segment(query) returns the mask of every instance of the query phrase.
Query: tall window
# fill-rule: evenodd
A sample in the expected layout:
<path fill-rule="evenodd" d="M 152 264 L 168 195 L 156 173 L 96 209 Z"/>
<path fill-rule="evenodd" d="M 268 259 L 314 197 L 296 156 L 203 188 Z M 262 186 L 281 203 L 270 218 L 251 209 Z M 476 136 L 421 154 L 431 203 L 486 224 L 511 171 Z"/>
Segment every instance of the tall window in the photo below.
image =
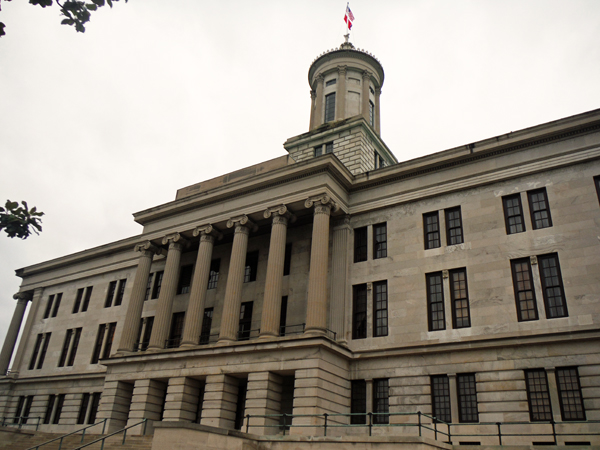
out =
<path fill-rule="evenodd" d="M 354 263 L 365 261 L 367 260 L 367 227 L 363 227 L 354 229 Z"/>
<path fill-rule="evenodd" d="M 366 384 L 365 380 L 351 380 L 351 414 L 353 414 L 351 417 L 351 424 L 366 424 Z"/>
<path fill-rule="evenodd" d="M 91 424 L 95 423 L 98 410 L 101 397 L 101 392 L 96 392 L 98 393 L 93 393 L 91 397 L 91 402 L 89 410 L 90 411 L 88 416 L 87 423 L 87 424 Z"/>
<path fill-rule="evenodd" d="M 149 316 L 141 320 L 143 325 L 144 319 L 146 322 L 146 326 L 142 331 L 142 324 L 140 327 L 138 342 L 138 348 L 141 352 L 147 350 L 151 335 L 154 321 L 154 316 Z M 143 330 L 143 336 L 141 335 Z"/>
<path fill-rule="evenodd" d="M 432 415 L 438 420 L 448 423 L 452 423 L 450 397 L 449 380 L 447 375 L 436 375 L 431 377 L 431 385 L 432 407 Z"/>
<path fill-rule="evenodd" d="M 75 357 L 77 350 L 81 334 L 82 328 L 78 328 L 76 329 L 68 329 L 66 333 L 64 342 L 59 360 L 58 367 L 73 366 Z"/>
<path fill-rule="evenodd" d="M 377 169 L 385 167 L 386 165 L 385 161 L 381 155 L 376 151 L 374 153 L 374 168 Z"/>
<path fill-rule="evenodd" d="M 114 306 L 120 306 L 123 300 L 126 283 L 127 279 L 122 279 L 122 280 L 110 282 L 104 307 L 107 308 L 113 306 L 113 299 L 114 301 Z"/>
<path fill-rule="evenodd" d="M 149 275 L 147 282 L 145 294 L 144 299 L 144 301 L 146 301 L 150 299 L 150 297 L 152 289 L 152 285 L 154 274 L 155 273 L 153 273 Z"/>
<path fill-rule="evenodd" d="M 425 245 L 425 249 L 429 249 L 438 248 L 441 246 L 440 240 L 439 213 L 436 211 L 429 213 L 423 214 L 424 241 Z"/>
<path fill-rule="evenodd" d="M 57 293 L 56 296 L 53 308 L 52 307 L 51 317 L 56 317 L 59 309 L 62 297 L 62 293 Z"/>
<path fill-rule="evenodd" d="M 511 262 L 513 282 L 518 318 L 519 321 L 537 320 L 538 316 L 535 293 L 532 277 L 530 262 L 530 258 L 522 258 L 524 259 L 512 260 Z"/>
<path fill-rule="evenodd" d="M 451 270 L 449 273 L 451 298 L 452 302 L 453 328 L 463 328 L 471 326 L 470 319 L 470 312 L 468 295 L 467 284 L 466 269 L 464 268 Z"/>
<path fill-rule="evenodd" d="M 285 276 L 290 275 L 291 265 L 292 247 L 292 243 L 287 243 L 285 247 L 284 263 L 283 274 Z"/>
<path fill-rule="evenodd" d="M 56 317 L 59 309 L 62 297 L 62 292 L 57 294 L 48 296 L 48 301 L 43 318 L 45 319 L 51 317 Z"/>
<path fill-rule="evenodd" d="M 373 259 L 383 258 L 387 257 L 387 227 L 386 223 L 382 223 L 373 225 Z"/>
<path fill-rule="evenodd" d="M 211 261 L 211 262 L 208 285 L 207 289 L 216 289 L 218 284 L 219 275 L 220 269 L 220 259 L 215 259 Z"/>
<path fill-rule="evenodd" d="M 335 118 L 335 108 L 336 94 L 332 93 L 325 96 L 325 117 L 324 122 L 329 122 L 334 120 Z"/>
<path fill-rule="evenodd" d="M 530 418 L 531 421 L 548 421 L 552 420 L 552 412 L 545 369 L 534 369 L 525 371 L 526 385 L 529 406 Z"/>
<path fill-rule="evenodd" d="M 452 245 L 464 243 L 462 223 L 461 210 L 460 206 L 452 208 L 445 210 L 446 229 L 447 235 L 447 245 Z"/>
<path fill-rule="evenodd" d="M 172 319 L 170 332 L 168 341 L 167 342 L 165 348 L 175 348 L 179 347 L 182 337 L 185 318 L 185 312 L 178 312 L 173 314 Z"/>
<path fill-rule="evenodd" d="M 478 414 L 477 398 L 475 374 L 458 374 L 457 377 L 458 404 L 459 412 L 459 421 L 462 423 L 471 423 L 479 421 Z"/>
<path fill-rule="evenodd" d="M 203 344 L 208 344 L 210 339 L 210 334 L 212 325 L 212 321 L 214 308 L 205 308 L 204 312 L 201 332 L 199 344 Z"/>
<path fill-rule="evenodd" d="M 523 232 L 525 231 L 525 226 L 521 201 L 521 195 L 518 194 L 511 195 L 502 197 L 504 210 L 506 230 L 507 234 L 513 234 Z"/>
<path fill-rule="evenodd" d="M 154 280 L 151 299 L 156 299 L 159 297 L 163 279 L 164 271 L 159 271 L 154 274 Z"/>
<path fill-rule="evenodd" d="M 372 101 L 369 101 L 369 124 L 372 126 L 374 126 L 374 117 L 375 119 L 374 105 Z"/>
<path fill-rule="evenodd" d="M 367 288 L 366 284 L 362 284 L 353 286 L 353 318 L 352 339 L 363 339 L 367 337 Z"/>
<path fill-rule="evenodd" d="M 52 419 L 52 413 L 54 408 L 54 404 L 56 400 L 56 394 L 53 394 L 49 395 L 48 400 L 45 411 L 43 423 L 46 424 L 50 424 Z"/>
<path fill-rule="evenodd" d="M 244 283 L 256 281 L 259 253 L 259 251 L 255 251 L 247 253 L 246 258 L 244 279 Z"/>
<path fill-rule="evenodd" d="M 443 289 L 442 280 L 442 273 L 440 272 L 426 274 L 428 314 L 429 331 L 444 330 L 446 329 L 445 320 L 445 315 Z"/>
<path fill-rule="evenodd" d="M 77 424 L 84 424 L 87 413 L 89 403 L 90 399 L 90 394 L 88 393 L 84 393 L 80 404 L 78 416 L 77 420 Z"/>
<path fill-rule="evenodd" d="M 54 300 L 55 295 L 53 294 L 48 297 L 48 299 L 45 311 L 43 317 L 45 319 L 50 317 L 50 315 L 52 308 Z"/>
<path fill-rule="evenodd" d="M 287 312 L 288 296 L 283 296 L 281 302 L 280 312 L 279 331 L 279 335 L 281 336 L 285 336 L 286 332 Z"/>
<path fill-rule="evenodd" d="M 238 340 L 248 340 L 250 337 L 252 322 L 253 302 L 242 302 L 240 309 L 239 323 Z"/>
<path fill-rule="evenodd" d="M 116 328 L 116 322 L 106 324 L 101 324 L 99 325 L 97 337 L 92 356 L 91 364 L 97 364 L 100 359 L 105 359 L 109 357 L 111 350 L 115 332 Z"/>
<path fill-rule="evenodd" d="M 374 311 L 374 322 L 373 337 L 388 336 L 388 294 L 387 281 L 380 281 L 373 284 L 374 299 L 373 303 Z"/>
<path fill-rule="evenodd" d="M 52 419 L 52 424 L 59 424 L 60 419 L 65 399 L 65 394 L 58 394 L 56 401 L 56 406 L 54 416 Z"/>
<path fill-rule="evenodd" d="M 177 295 L 189 293 L 191 285 L 193 269 L 193 265 L 186 265 L 181 267 L 178 285 L 177 291 Z"/>
<path fill-rule="evenodd" d="M 380 424 L 385 424 L 389 423 L 389 399 L 389 379 L 373 379 L 373 413 L 377 413 L 373 417 L 373 423 Z"/>
<path fill-rule="evenodd" d="M 546 189 L 542 188 L 532 191 L 528 191 L 529 204 L 533 229 L 539 229 L 553 226 L 552 225 L 551 218 Z"/>
<path fill-rule="evenodd" d="M 49 343 L 51 337 L 51 333 L 42 333 L 38 334 L 32 355 L 30 361 L 28 368 L 29 370 L 40 369 L 42 368 Z"/>
<path fill-rule="evenodd" d="M 558 256 L 555 252 L 554 254 L 538 256 L 538 263 L 539 267 L 546 313 L 546 318 L 559 318 L 568 316 L 566 301 L 559 263 Z"/>
<path fill-rule="evenodd" d="M 91 295 L 93 290 L 93 286 L 89 286 L 87 287 L 78 289 L 74 303 L 72 313 L 74 314 L 80 312 L 86 312 L 89 306 Z"/>
<path fill-rule="evenodd" d="M 556 378 L 560 403 L 561 413 L 563 421 L 585 421 L 586 417 L 582 397 L 577 367 L 569 367 L 565 368 L 556 368 Z"/>

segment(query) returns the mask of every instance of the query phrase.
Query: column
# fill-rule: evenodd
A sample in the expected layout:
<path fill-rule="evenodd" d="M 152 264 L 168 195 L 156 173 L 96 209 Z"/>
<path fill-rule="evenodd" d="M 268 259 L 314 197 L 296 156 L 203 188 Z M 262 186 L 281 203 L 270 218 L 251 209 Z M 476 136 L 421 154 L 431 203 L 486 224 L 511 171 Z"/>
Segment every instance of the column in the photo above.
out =
<path fill-rule="evenodd" d="M 323 107 L 324 97 L 323 93 L 324 89 L 324 78 L 322 74 L 318 74 L 316 78 L 317 81 L 316 96 L 314 119 L 311 130 L 316 128 L 320 126 L 323 122 L 324 105 Z"/>
<path fill-rule="evenodd" d="M 340 120 L 345 118 L 346 104 L 346 98 L 347 94 L 346 89 L 346 74 L 347 66 L 338 66 L 338 78 L 336 96 L 336 120 Z"/>
<path fill-rule="evenodd" d="M 222 235 L 210 225 L 198 227 L 192 232 L 194 236 L 200 235 L 200 242 L 187 310 L 181 347 L 189 347 L 198 345 L 201 328 L 209 278 L 212 255 L 215 239 L 221 239 Z"/>
<path fill-rule="evenodd" d="M 348 266 L 348 253 L 349 237 L 351 229 L 349 216 L 346 216 L 334 225 L 333 232 L 332 267 L 332 283 L 329 315 L 331 328 L 336 334 L 336 341 L 347 343 L 345 326 L 346 322 L 346 311 L 351 311 L 351 305 L 349 299 L 347 282 Z"/>
<path fill-rule="evenodd" d="M 284 205 L 267 209 L 264 213 L 264 217 L 268 219 L 272 216 L 272 227 L 267 268 L 263 306 L 262 313 L 260 338 L 270 338 L 279 336 L 279 324 L 281 304 L 285 251 L 288 220 L 296 218 L 288 212 L 286 206 Z"/>
<path fill-rule="evenodd" d="M 181 255 L 183 249 L 187 242 L 178 232 L 170 235 L 165 236 L 162 241 L 163 245 L 169 245 L 161 289 L 159 296 L 154 323 L 149 345 L 148 350 L 157 350 L 164 349 L 166 340 L 168 336 L 172 310 L 172 305 L 176 292 L 178 280 Z"/>
<path fill-rule="evenodd" d="M 371 73 L 365 70 L 362 74 L 362 88 L 361 111 L 364 118 L 369 124 L 369 105 L 370 95 L 369 90 Z"/>
<path fill-rule="evenodd" d="M 375 91 L 375 129 L 378 134 L 381 134 L 380 125 L 380 102 L 381 88 L 376 86 Z"/>
<path fill-rule="evenodd" d="M 309 274 L 306 323 L 305 334 L 325 334 L 327 329 L 327 294 L 329 243 L 329 222 L 331 209 L 337 210 L 337 205 L 326 193 L 306 200 L 305 207 L 310 208 L 314 206 L 314 214 L 310 265 Z"/>
<path fill-rule="evenodd" d="M 245 408 L 245 415 L 256 415 L 260 416 L 267 415 L 276 415 L 281 413 L 282 383 L 282 377 L 272 372 L 257 372 L 248 374 L 248 385 Z M 249 426 L 249 433 L 260 435 L 274 435 L 279 434 L 279 417 L 258 417 L 251 418 Z M 242 430 L 245 431 L 246 422 Z"/>
<path fill-rule="evenodd" d="M 244 215 L 230 219 L 227 223 L 228 228 L 235 227 L 231 256 L 226 289 L 218 343 L 225 344 L 236 341 L 237 337 L 241 299 L 241 292 L 244 279 L 245 264 L 249 234 L 251 229 L 254 231 L 258 228 Z"/>
<path fill-rule="evenodd" d="M 33 294 L 32 301 L 25 326 L 22 333 L 22 337 L 19 342 L 19 345 L 12 364 L 10 376 L 13 377 L 18 377 L 19 369 L 23 357 L 26 350 L 31 333 L 32 328 L 37 319 L 37 313 L 40 306 L 43 294 L 44 288 L 35 288 Z"/>
<path fill-rule="evenodd" d="M 4 376 L 6 374 L 14 349 L 22 322 L 27 305 L 32 295 L 23 292 L 15 294 L 13 297 L 17 302 L 5 339 L 0 355 L 0 376 Z"/>
<path fill-rule="evenodd" d="M 457 374 L 453 373 L 448 374 L 449 382 L 450 399 L 451 413 L 451 418 L 453 423 L 459 423 L 458 395 L 457 382 Z"/>
<path fill-rule="evenodd" d="M 235 378 L 224 374 L 210 375 L 206 378 L 205 392 L 202 412 L 201 425 L 205 425 L 222 428 L 230 429 L 234 429 L 238 391 L 238 383 Z"/>
<path fill-rule="evenodd" d="M 309 130 L 312 130 L 314 127 L 315 116 L 316 104 L 316 93 L 315 89 L 310 91 L 311 99 L 311 109 L 310 113 Z"/>
<path fill-rule="evenodd" d="M 177 421 L 194 422 L 196 418 L 196 413 L 198 409 L 198 404 L 201 381 L 186 377 L 176 377 L 169 379 L 168 383 L 164 415 L 163 421 Z"/>
<path fill-rule="evenodd" d="M 160 250 L 149 241 L 135 245 L 134 251 L 141 253 L 137 268 L 125 318 L 124 325 L 117 354 L 122 354 L 122 352 L 133 352 L 139 332 L 140 320 L 142 312 L 152 261 L 154 254 L 159 253 Z"/>

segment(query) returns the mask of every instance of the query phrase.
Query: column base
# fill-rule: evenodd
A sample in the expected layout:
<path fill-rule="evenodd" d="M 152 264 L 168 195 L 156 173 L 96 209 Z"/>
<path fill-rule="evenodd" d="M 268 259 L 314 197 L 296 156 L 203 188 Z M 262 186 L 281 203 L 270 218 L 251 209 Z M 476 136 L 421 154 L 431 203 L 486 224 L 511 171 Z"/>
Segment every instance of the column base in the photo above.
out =
<path fill-rule="evenodd" d="M 259 335 L 258 339 L 261 340 L 273 340 L 280 336 L 276 334 L 266 333 L 264 334 Z"/>
<path fill-rule="evenodd" d="M 148 346 L 147 350 L 146 348 L 146 353 L 155 353 L 164 350 L 164 349 L 160 347 L 156 347 Z"/>
<path fill-rule="evenodd" d="M 180 348 L 190 348 L 197 347 L 198 345 L 198 344 L 192 341 L 185 341 L 187 342 L 182 342 L 179 347 Z"/>
<path fill-rule="evenodd" d="M 235 340 L 227 337 L 223 337 L 225 338 L 219 338 L 219 339 L 216 344 L 218 346 L 223 346 L 232 344 L 238 341 Z"/>
<path fill-rule="evenodd" d="M 320 328 L 306 328 L 304 332 L 305 337 L 306 336 L 326 336 L 326 329 Z"/>

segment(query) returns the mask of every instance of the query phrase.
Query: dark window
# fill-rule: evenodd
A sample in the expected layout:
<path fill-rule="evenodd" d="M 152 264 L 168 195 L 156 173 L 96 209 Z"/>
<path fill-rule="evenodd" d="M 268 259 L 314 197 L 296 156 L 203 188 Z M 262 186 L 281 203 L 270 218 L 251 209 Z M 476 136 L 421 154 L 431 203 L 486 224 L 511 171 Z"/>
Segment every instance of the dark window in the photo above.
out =
<path fill-rule="evenodd" d="M 101 397 L 101 393 L 97 392 L 99 393 L 93 393 L 91 397 L 91 401 L 89 417 L 88 416 L 87 424 L 91 424 L 95 423 Z"/>
<path fill-rule="evenodd" d="M 188 265 L 181 267 L 177 291 L 177 295 L 189 293 L 191 285 L 193 269 L 193 265 Z"/>
<path fill-rule="evenodd" d="M 93 286 L 90 286 L 85 289 L 85 294 L 83 303 L 81 308 L 81 312 L 86 312 L 88 309 L 93 289 Z"/>
<path fill-rule="evenodd" d="M 366 424 L 366 384 L 365 380 L 351 380 L 351 414 L 353 414 L 351 417 L 351 424 Z"/>
<path fill-rule="evenodd" d="M 52 413 L 54 406 L 55 401 L 56 399 L 56 395 L 52 394 L 48 396 L 48 401 L 45 412 L 43 424 L 50 424 L 52 417 Z"/>
<path fill-rule="evenodd" d="M 373 300 L 374 314 L 374 322 L 373 337 L 388 336 L 388 290 L 387 281 L 373 282 L 374 302 Z"/>
<path fill-rule="evenodd" d="M 203 316 L 202 326 L 200 338 L 199 343 L 202 344 L 208 344 L 210 339 L 210 335 L 214 308 L 205 308 Z"/>
<path fill-rule="evenodd" d="M 172 319 L 170 332 L 168 341 L 167 342 L 165 348 L 175 348 L 179 347 L 182 338 L 185 318 L 185 312 L 178 312 L 173 314 Z"/>
<path fill-rule="evenodd" d="M 373 382 L 373 413 L 376 413 L 373 417 L 373 423 L 380 424 L 385 424 L 389 423 L 389 379 L 375 379 Z"/>
<path fill-rule="evenodd" d="M 386 166 L 385 160 L 383 158 L 379 153 L 375 151 L 374 154 L 374 168 L 377 169 L 382 168 Z"/>
<path fill-rule="evenodd" d="M 585 421 L 586 417 L 582 397 L 577 367 L 570 367 L 566 368 L 556 368 L 556 378 L 560 403 L 561 413 L 563 421 Z"/>
<path fill-rule="evenodd" d="M 291 264 L 292 248 L 292 243 L 288 243 L 285 247 L 284 263 L 283 274 L 285 276 L 290 275 Z"/>
<path fill-rule="evenodd" d="M 600 203 L 600 175 L 594 177 L 594 181 L 597 192 L 598 198 Z"/>
<path fill-rule="evenodd" d="M 63 367 L 65 364 L 70 344 L 73 334 L 74 329 L 68 329 L 66 332 L 65 338 L 62 349 L 58 364 L 58 367 Z"/>
<path fill-rule="evenodd" d="M 247 392 L 247 380 L 240 380 L 238 386 L 238 393 L 236 405 L 235 418 L 234 425 L 234 429 L 238 430 L 242 429 L 244 419 L 245 407 Z"/>
<path fill-rule="evenodd" d="M 446 329 L 445 320 L 445 315 L 444 300 L 442 278 L 442 272 L 431 273 L 426 275 L 427 291 L 428 318 L 429 326 L 429 331 L 444 330 Z"/>
<path fill-rule="evenodd" d="M 147 349 L 150 339 L 152 331 L 154 319 L 154 316 L 148 316 L 150 317 L 146 317 L 146 326 L 144 330 L 144 333 L 141 339 L 141 342 L 139 346 L 140 351 L 144 351 L 147 350 Z M 140 332 L 142 331 L 140 328 Z"/>
<path fill-rule="evenodd" d="M 329 122 L 334 120 L 335 118 L 335 108 L 336 94 L 332 93 L 325 96 L 325 115 L 324 122 Z"/>
<path fill-rule="evenodd" d="M 320 145 L 314 148 L 314 156 L 317 157 L 322 155 L 323 154 L 322 145 Z"/>
<path fill-rule="evenodd" d="M 438 248 L 441 246 L 440 239 L 439 216 L 438 211 L 425 214 L 423 214 L 424 240 L 425 245 L 425 249 L 429 249 Z"/>
<path fill-rule="evenodd" d="M 363 339 L 367 337 L 367 288 L 366 284 L 362 284 L 353 286 L 353 332 L 352 339 Z"/>
<path fill-rule="evenodd" d="M 546 188 L 540 189 L 528 192 L 529 205 L 533 229 L 539 229 L 553 226 L 547 197 Z"/>
<path fill-rule="evenodd" d="M 337 80 L 335 79 L 331 79 L 333 80 L 328 80 L 325 85 L 326 87 L 328 86 L 335 85 Z"/>
<path fill-rule="evenodd" d="M 125 279 L 121 279 L 123 280 L 119 280 L 118 287 L 116 293 L 116 297 L 115 299 L 114 306 L 121 306 L 124 295 L 127 280 Z"/>
<path fill-rule="evenodd" d="M 502 197 L 505 218 L 506 234 L 513 234 L 523 232 L 525 231 L 525 226 L 520 194 L 511 195 Z"/>
<path fill-rule="evenodd" d="M 56 295 L 53 308 L 52 307 L 51 317 L 56 317 L 59 309 L 62 297 L 62 293 L 61 293 L 56 294 Z"/>
<path fill-rule="evenodd" d="M 363 227 L 354 229 L 354 263 L 365 261 L 367 260 L 367 227 Z"/>
<path fill-rule="evenodd" d="M 15 412 L 15 416 L 13 420 L 13 423 L 19 423 L 19 419 L 22 415 L 23 408 L 26 397 L 24 396 L 20 396 L 18 401 L 17 408 Z"/>
<path fill-rule="evenodd" d="M 91 361 L 91 364 L 96 364 L 99 360 L 103 342 L 104 340 L 104 334 L 106 333 L 106 329 L 107 325 L 105 324 L 100 324 L 98 330 L 97 337 Z"/>
<path fill-rule="evenodd" d="M 116 289 L 117 285 L 117 281 L 113 281 L 111 282 L 110 282 L 104 307 L 107 308 L 112 306 L 112 303 Z"/>
<path fill-rule="evenodd" d="M 152 299 L 156 299 L 159 297 L 161 288 L 164 271 L 159 271 L 154 274 L 154 283 L 152 291 Z"/>
<path fill-rule="evenodd" d="M 199 424 L 201 421 L 202 414 L 203 408 L 203 404 L 206 388 L 206 383 L 203 381 L 200 382 L 198 400 L 196 410 L 196 416 L 194 422 Z"/>
<path fill-rule="evenodd" d="M 55 295 L 50 295 L 48 298 L 47 306 L 46 307 L 43 318 L 45 319 L 50 317 L 50 312 L 51 312 L 54 299 Z"/>
<path fill-rule="evenodd" d="M 328 154 L 333 153 L 333 142 L 327 142 L 329 143 L 325 143 L 325 154 Z"/>
<path fill-rule="evenodd" d="M 431 377 L 432 412 L 433 417 L 440 421 L 447 423 L 452 423 L 449 382 L 447 375 L 437 375 Z"/>
<path fill-rule="evenodd" d="M 552 412 L 546 374 L 545 370 L 541 369 L 525 370 L 526 382 L 526 386 L 529 406 L 530 418 L 531 421 L 548 421 L 552 420 Z"/>
<path fill-rule="evenodd" d="M 40 348 L 43 341 L 44 334 L 38 334 L 32 355 L 30 359 L 30 364 L 29 362 L 28 370 L 33 370 L 35 367 L 35 365 Z"/>
<path fill-rule="evenodd" d="M 387 228 L 386 223 L 379 224 L 373 225 L 373 259 L 383 258 L 387 257 Z"/>
<path fill-rule="evenodd" d="M 44 336 L 44 342 L 42 346 L 36 369 L 41 369 L 43 365 L 46 353 L 48 348 L 51 335 L 51 333 L 45 333 Z"/>
<path fill-rule="evenodd" d="M 449 272 L 450 284 L 450 289 L 452 305 L 453 323 L 453 328 L 463 328 L 471 326 L 470 319 L 470 313 L 467 284 L 466 269 L 461 269 L 454 269 Z"/>
<path fill-rule="evenodd" d="M 13 419 L 13 423 L 19 423 L 19 418 L 21 418 L 21 424 L 27 424 L 32 402 L 33 400 L 33 396 L 20 396 L 15 415 L 15 418 Z"/>
<path fill-rule="evenodd" d="M 109 358 L 111 351 L 113 341 L 116 328 L 116 323 L 117 322 L 108 324 L 106 343 L 104 347 L 104 351 L 102 353 L 102 359 L 104 359 Z"/>
<path fill-rule="evenodd" d="M 56 408 L 54 416 L 52 422 L 54 424 L 58 424 L 61 416 L 65 398 L 65 394 L 59 394 L 57 397 L 56 404 Z"/>
<path fill-rule="evenodd" d="M 150 295 L 152 290 L 152 283 L 154 275 L 155 274 L 150 274 L 148 278 L 144 300 L 145 301 L 149 299 L 150 299 Z"/>
<path fill-rule="evenodd" d="M 369 124 L 372 126 L 374 126 L 374 105 L 372 101 L 369 101 Z"/>
<path fill-rule="evenodd" d="M 248 340 L 250 337 L 251 328 L 252 324 L 252 320 L 253 302 L 242 302 L 240 309 L 239 323 L 238 340 Z"/>
<path fill-rule="evenodd" d="M 479 421 L 478 414 L 478 409 L 475 374 L 458 374 L 457 377 L 458 404 L 459 412 L 459 421 L 462 423 L 471 423 Z"/>
<path fill-rule="evenodd" d="M 446 230 L 447 236 L 447 245 L 451 245 L 460 244 L 464 242 L 463 235 L 462 223 L 461 210 L 460 206 L 452 208 L 445 210 Z"/>
<path fill-rule="evenodd" d="M 513 282 L 518 316 L 518 321 L 538 320 L 535 292 L 532 277 L 530 262 L 529 257 L 511 261 Z"/>
<path fill-rule="evenodd" d="M 77 352 L 78 346 L 80 340 L 82 329 L 83 328 L 79 328 L 75 329 L 75 335 L 74 333 L 73 343 L 71 347 L 71 352 L 68 358 L 67 362 L 67 366 L 73 366 L 74 364 L 74 360 Z"/>
<path fill-rule="evenodd" d="M 220 269 L 220 259 L 215 259 L 211 261 L 211 263 L 209 277 L 209 279 L 207 289 L 216 289 L 218 284 L 219 275 Z"/>
<path fill-rule="evenodd" d="M 84 393 L 81 401 L 77 420 L 77 424 L 84 424 L 85 422 L 86 415 L 90 398 L 90 394 L 88 393 Z"/>
<path fill-rule="evenodd" d="M 257 276 L 257 272 L 259 252 L 257 251 L 249 252 L 248 254 L 247 252 L 245 266 L 244 283 L 256 281 Z"/>
<path fill-rule="evenodd" d="M 285 336 L 286 332 L 287 310 L 288 296 L 283 296 L 281 302 L 280 316 L 279 327 L 280 332 L 279 335 L 281 336 Z"/>
<path fill-rule="evenodd" d="M 546 319 L 554 318 L 567 317 L 568 313 L 558 258 L 558 254 L 550 254 L 548 255 L 538 256 L 538 262 L 545 306 L 546 314 Z"/>
<path fill-rule="evenodd" d="M 72 311 L 73 315 L 74 314 L 78 313 L 81 305 L 81 301 L 82 301 L 85 289 L 81 288 L 77 290 L 77 292 Z"/>

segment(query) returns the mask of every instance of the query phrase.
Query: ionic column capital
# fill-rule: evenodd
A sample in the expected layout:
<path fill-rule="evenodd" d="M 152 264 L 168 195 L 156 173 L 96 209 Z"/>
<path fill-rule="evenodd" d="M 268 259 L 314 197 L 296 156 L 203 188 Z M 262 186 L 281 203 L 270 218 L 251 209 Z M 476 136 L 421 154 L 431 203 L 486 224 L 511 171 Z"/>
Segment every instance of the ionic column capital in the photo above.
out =
<path fill-rule="evenodd" d="M 174 233 L 164 236 L 161 243 L 164 245 L 169 245 L 169 249 L 173 248 L 174 249 L 183 249 L 189 245 L 189 241 L 183 237 L 180 233 Z"/>
<path fill-rule="evenodd" d="M 200 242 L 210 242 L 214 244 L 215 240 L 221 240 L 223 236 L 222 233 L 210 224 L 207 225 L 199 226 L 194 229 L 192 233 L 194 237 L 200 236 Z"/>
<path fill-rule="evenodd" d="M 372 75 L 372 73 L 366 70 L 362 72 L 362 76 L 363 80 L 368 79 L 370 79 Z"/>
<path fill-rule="evenodd" d="M 316 81 L 319 83 L 323 83 L 324 81 L 324 75 L 321 73 L 320 73 L 316 75 Z"/>
<path fill-rule="evenodd" d="M 248 231 L 257 231 L 259 227 L 249 219 L 247 215 L 241 215 L 239 216 L 233 217 L 227 221 L 227 228 L 231 228 L 235 227 L 235 233 L 243 232 L 240 228 L 244 228 Z"/>
<path fill-rule="evenodd" d="M 315 100 L 317 94 L 315 90 L 311 90 L 310 92 L 311 100 Z"/>
<path fill-rule="evenodd" d="M 316 196 L 310 197 L 305 201 L 305 207 L 310 208 L 314 206 L 315 210 L 314 211 L 315 214 L 324 213 L 329 214 L 331 210 L 336 211 L 339 209 L 339 205 L 330 197 L 326 194 L 321 194 Z"/>
<path fill-rule="evenodd" d="M 378 96 L 380 95 L 382 90 L 381 87 L 376 87 L 375 90 L 376 95 Z"/>
<path fill-rule="evenodd" d="M 273 217 L 273 224 L 282 224 L 287 226 L 288 222 L 292 223 L 296 221 L 296 216 L 289 212 L 286 205 L 278 205 L 280 206 L 270 207 L 265 210 L 263 214 L 264 218 L 269 219 L 267 218 Z"/>
<path fill-rule="evenodd" d="M 23 302 L 27 303 L 28 301 L 32 300 L 33 294 L 30 292 L 18 292 L 13 295 L 13 299 L 16 300 L 21 303 Z"/>
<path fill-rule="evenodd" d="M 157 254 L 161 253 L 161 249 L 153 244 L 152 243 L 151 241 L 144 241 L 146 242 L 139 243 L 134 246 L 134 251 L 139 252 L 147 256 L 154 256 L 152 255 Z"/>
<path fill-rule="evenodd" d="M 338 72 L 340 76 L 342 76 L 346 74 L 347 70 L 347 66 L 345 65 L 341 65 L 339 66 L 338 67 Z"/>

